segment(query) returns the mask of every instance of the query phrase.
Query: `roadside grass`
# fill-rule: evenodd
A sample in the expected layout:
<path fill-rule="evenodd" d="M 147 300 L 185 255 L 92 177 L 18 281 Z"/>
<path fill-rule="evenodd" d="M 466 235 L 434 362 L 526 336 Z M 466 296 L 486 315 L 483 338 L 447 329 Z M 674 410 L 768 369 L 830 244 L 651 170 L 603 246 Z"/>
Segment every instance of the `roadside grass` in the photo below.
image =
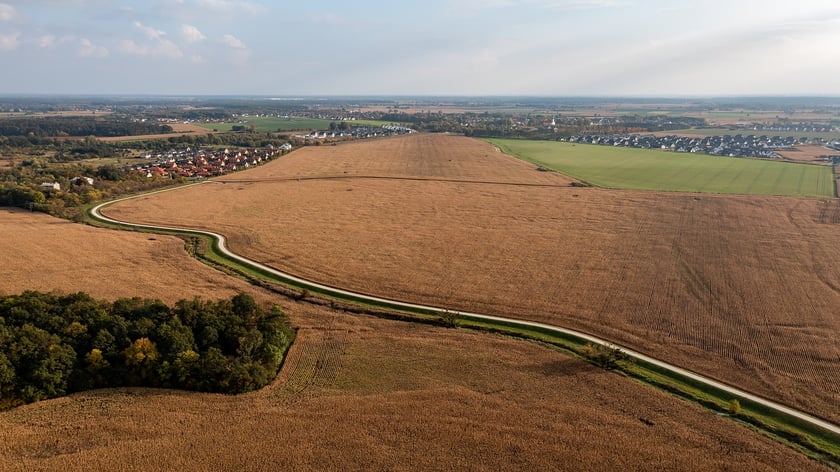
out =
<path fill-rule="evenodd" d="M 407 307 L 399 304 L 369 300 L 331 289 L 314 286 L 304 281 L 289 279 L 249 263 L 233 259 L 221 252 L 218 239 L 199 231 L 183 230 L 160 230 L 104 221 L 92 214 L 92 204 L 85 212 L 94 224 L 109 228 L 179 236 L 185 240 L 188 252 L 198 259 L 230 274 L 242 277 L 253 283 L 271 282 L 287 288 L 299 299 L 335 306 L 336 300 L 348 303 L 351 311 L 407 321 L 439 324 L 448 327 L 470 329 L 516 337 L 541 343 L 588 362 L 597 363 L 586 354 L 591 351 L 592 342 L 573 334 L 512 321 L 490 320 L 444 309 L 440 311 Z M 840 470 L 840 436 L 794 417 L 663 368 L 638 359 L 631 358 L 617 362 L 613 371 L 700 405 L 791 447 L 821 463 Z M 733 399 L 741 405 L 732 412 Z"/>
<path fill-rule="evenodd" d="M 685 153 L 674 153 L 665 151 L 547 141 L 500 139 L 487 140 L 506 153 L 527 161 L 558 171 L 591 184 L 606 188 L 731 194 L 796 196 L 828 198 L 834 197 L 833 174 L 831 167 L 745 158 L 734 158 Z"/>

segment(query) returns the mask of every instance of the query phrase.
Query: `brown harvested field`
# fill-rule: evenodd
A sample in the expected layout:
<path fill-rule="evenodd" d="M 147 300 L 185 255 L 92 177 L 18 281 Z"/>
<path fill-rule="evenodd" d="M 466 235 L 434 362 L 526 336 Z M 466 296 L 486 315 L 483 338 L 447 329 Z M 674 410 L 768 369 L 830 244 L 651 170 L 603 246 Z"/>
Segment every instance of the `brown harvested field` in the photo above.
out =
<path fill-rule="evenodd" d="M 29 290 L 73 292 L 84 291 L 98 298 L 114 299 L 124 297 L 158 298 L 168 303 L 197 296 L 207 299 L 226 298 L 242 291 L 251 291 L 251 286 L 243 281 L 231 278 L 189 257 L 184 249 L 184 241 L 174 237 L 100 229 L 73 223 L 43 214 L 8 208 L 0 208 L 0 292 L 11 294 Z"/>
<path fill-rule="evenodd" d="M 840 350 L 835 333 L 840 332 L 840 243 L 840 200 L 701 195 L 572 188 L 558 174 L 537 172 L 477 141 L 446 136 L 417 136 L 408 138 L 297 151 L 266 166 L 226 178 L 250 182 L 205 185 L 123 203 L 107 209 L 109 215 L 128 220 L 214 229 L 228 235 L 232 250 L 311 279 L 365 292 L 452 308 L 544 321 L 590 332 L 836 421 L 840 418 Z M 307 166 L 319 177 L 341 170 L 349 175 L 419 174 L 432 177 L 507 182 L 546 182 L 544 187 L 440 181 L 431 182 L 359 178 L 339 180 L 281 180 L 282 176 L 305 174 Z"/>
<path fill-rule="evenodd" d="M 691 404 L 532 343 L 502 337 L 350 315 L 319 308 L 299 306 L 293 309 L 300 332 L 282 372 L 274 384 L 260 391 L 236 397 L 157 390 L 127 389 L 97 391 L 23 407 L 0 415 L 0 470 L 417 470 L 800 470 L 828 470 L 792 450 Z"/>
<path fill-rule="evenodd" d="M 556 172 L 539 172 L 534 165 L 502 154 L 493 146 L 487 143 L 457 136 L 421 134 L 359 142 L 346 142 L 331 146 L 315 146 L 305 147 L 283 157 L 278 164 L 261 166 L 244 173 L 237 173 L 216 179 L 220 181 L 277 181 L 301 178 L 346 177 L 383 177 L 504 182 L 513 183 L 568 186 L 573 180 Z"/>
<path fill-rule="evenodd" d="M 260 291 L 261 299 L 282 304 L 299 333 L 278 378 L 267 388 L 240 397 L 145 389 L 115 389 L 81 393 L 0 413 L 0 471 L 57 470 L 397 470 L 442 469 L 505 470 L 517 469 L 638 470 L 654 467 L 663 470 L 826 470 L 798 453 L 698 407 L 534 343 L 503 337 L 360 316 L 277 298 Z M 168 301 L 184 296 L 226 297 L 233 291 L 254 289 L 240 281 L 227 279 L 187 258 L 178 239 L 75 225 L 40 214 L 4 209 L 0 213 L 1 290 L 11 293 L 26 289 L 84 290 L 106 299 L 153 293 Z"/>
<path fill-rule="evenodd" d="M 825 161 L 820 161 L 818 156 L 833 155 L 839 154 L 837 152 L 821 146 L 798 146 L 790 150 L 783 150 L 777 151 L 784 159 L 792 161 L 805 162 L 818 162 L 825 163 Z"/>

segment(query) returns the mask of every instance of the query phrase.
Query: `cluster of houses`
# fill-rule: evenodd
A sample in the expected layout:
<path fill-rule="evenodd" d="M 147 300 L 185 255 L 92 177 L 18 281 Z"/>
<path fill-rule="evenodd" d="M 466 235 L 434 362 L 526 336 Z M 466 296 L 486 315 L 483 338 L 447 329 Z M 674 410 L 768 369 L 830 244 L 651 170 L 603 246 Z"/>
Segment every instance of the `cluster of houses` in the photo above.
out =
<path fill-rule="evenodd" d="M 807 143 L 807 138 L 782 137 L 776 136 L 771 137 L 750 135 L 691 137 L 673 135 L 663 136 L 632 134 L 622 134 L 620 135 L 578 135 L 568 138 L 567 142 L 629 147 L 645 149 L 659 149 L 677 152 L 700 153 L 723 156 L 736 157 L 746 157 L 777 158 L 782 157 L 775 151 L 789 149 L 795 145 Z"/>
<path fill-rule="evenodd" d="M 820 132 L 825 133 L 838 131 L 839 130 L 829 125 L 803 125 L 752 125 L 751 129 L 755 131 L 767 131 L 790 132 L 799 132 L 816 133 Z"/>
<path fill-rule="evenodd" d="M 295 138 L 306 140 L 316 140 L 350 138 L 369 138 L 385 136 L 390 136 L 415 133 L 416 131 L 408 127 L 393 125 L 385 125 L 380 127 L 370 127 L 364 126 L 352 127 L 351 129 L 340 131 L 314 131 L 308 134 L 302 135 L 296 135 Z"/>
<path fill-rule="evenodd" d="M 287 143 L 277 147 L 270 145 L 260 149 L 247 149 L 193 150 L 189 148 L 181 150 L 173 150 L 163 154 L 143 156 L 153 161 L 131 167 L 132 171 L 149 178 L 156 177 L 166 177 L 203 178 L 221 175 L 238 170 L 256 166 L 292 149 L 291 144 Z"/>

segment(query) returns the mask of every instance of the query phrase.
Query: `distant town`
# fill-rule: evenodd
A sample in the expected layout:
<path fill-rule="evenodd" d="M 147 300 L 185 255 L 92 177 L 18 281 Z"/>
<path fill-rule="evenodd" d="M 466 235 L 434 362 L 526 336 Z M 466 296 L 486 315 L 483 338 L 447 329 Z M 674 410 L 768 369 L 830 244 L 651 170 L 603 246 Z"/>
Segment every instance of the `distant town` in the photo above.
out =
<path fill-rule="evenodd" d="M 582 134 L 560 139 L 560 141 L 600 145 L 629 147 L 643 149 L 658 149 L 683 153 L 703 153 L 711 155 L 734 157 L 781 158 L 777 151 L 782 150 L 791 150 L 794 146 L 807 144 L 808 138 L 782 137 L 778 136 L 732 135 L 697 137 L 692 137 L 673 135 L 659 136 L 651 134 L 632 134 L 596 135 Z M 829 144 L 830 149 L 840 150 L 840 142 L 836 141 Z"/>

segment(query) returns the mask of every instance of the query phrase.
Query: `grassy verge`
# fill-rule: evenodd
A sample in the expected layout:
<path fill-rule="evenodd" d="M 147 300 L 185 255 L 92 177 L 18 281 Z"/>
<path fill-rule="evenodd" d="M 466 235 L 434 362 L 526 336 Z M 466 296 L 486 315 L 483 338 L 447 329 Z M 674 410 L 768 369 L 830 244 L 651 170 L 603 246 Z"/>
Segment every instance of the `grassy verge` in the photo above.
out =
<path fill-rule="evenodd" d="M 88 210 L 89 216 L 98 226 L 179 236 L 185 240 L 190 253 L 204 262 L 257 284 L 272 283 L 286 288 L 278 291 L 289 296 L 350 311 L 397 319 L 432 323 L 502 334 L 545 343 L 585 360 L 596 363 L 591 356 L 591 342 L 580 337 L 546 328 L 531 326 L 511 321 L 488 320 L 454 312 L 439 313 L 433 310 L 407 307 L 393 303 L 374 301 L 281 276 L 249 263 L 233 259 L 220 251 L 218 239 L 197 231 L 183 230 L 155 230 L 100 220 Z M 840 436 L 783 413 L 668 370 L 640 360 L 630 359 L 617 362 L 612 369 L 639 381 L 694 402 L 737 421 L 794 448 L 820 462 L 840 470 Z M 737 400 L 739 406 L 733 409 L 733 400 Z"/>

